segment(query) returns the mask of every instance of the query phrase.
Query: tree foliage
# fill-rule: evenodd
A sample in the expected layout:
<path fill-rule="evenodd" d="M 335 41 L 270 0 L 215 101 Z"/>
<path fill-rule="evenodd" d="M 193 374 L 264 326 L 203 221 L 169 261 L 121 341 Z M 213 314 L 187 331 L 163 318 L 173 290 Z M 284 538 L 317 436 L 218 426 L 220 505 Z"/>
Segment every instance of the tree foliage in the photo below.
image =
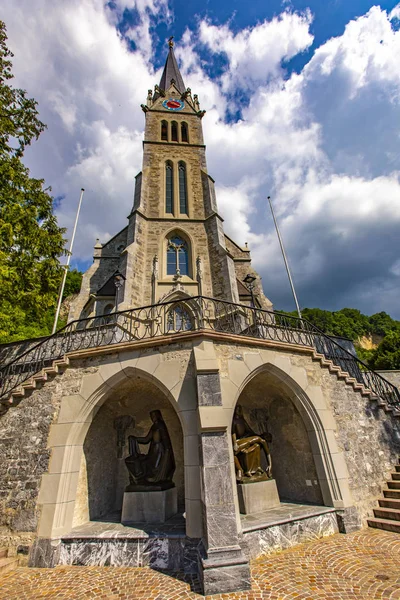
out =
<path fill-rule="evenodd" d="M 46 126 L 39 120 L 36 101 L 28 97 L 25 90 L 12 87 L 10 83 L 13 77 L 11 59 L 13 55 L 8 48 L 5 24 L 0 21 L 0 341 L 10 341 L 47 333 L 49 316 L 53 314 L 61 277 L 61 269 L 59 259 L 64 253 L 64 230 L 58 226 L 53 210 L 53 199 L 49 193 L 51 188 L 45 188 L 44 180 L 32 178 L 27 168 L 22 161 L 26 147 L 42 133 Z"/>
<path fill-rule="evenodd" d="M 82 278 L 83 273 L 75 269 L 73 269 L 68 271 L 65 284 L 63 296 L 63 300 L 69 296 L 79 293 L 81 288 Z"/>
<path fill-rule="evenodd" d="M 384 311 L 370 316 L 363 315 L 358 309 L 347 308 L 334 312 L 316 308 L 303 308 L 302 316 L 328 335 L 349 338 L 354 342 L 359 358 L 365 362 L 373 369 L 400 369 L 400 322 L 393 319 Z M 360 345 L 361 338 L 375 335 L 384 338 L 376 349 L 366 349 Z M 297 316 L 297 312 L 293 311 L 289 314 Z"/>
<path fill-rule="evenodd" d="M 378 347 L 373 353 L 370 359 L 369 363 L 372 368 L 376 370 L 379 369 L 385 369 L 389 370 L 394 369 L 400 369 L 400 330 L 390 331 L 384 338 Z"/>

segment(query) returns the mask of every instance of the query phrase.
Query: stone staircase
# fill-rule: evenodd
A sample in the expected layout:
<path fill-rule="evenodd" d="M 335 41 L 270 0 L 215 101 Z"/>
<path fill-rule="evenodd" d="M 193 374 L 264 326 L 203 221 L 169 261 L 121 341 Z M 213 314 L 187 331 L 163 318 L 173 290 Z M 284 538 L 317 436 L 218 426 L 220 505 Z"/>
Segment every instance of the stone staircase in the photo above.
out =
<path fill-rule="evenodd" d="M 62 359 L 58 359 L 53 361 L 52 365 L 43 369 L 28 379 L 23 383 L 12 391 L 8 398 L 0 401 L 0 416 L 7 411 L 10 407 L 18 405 L 22 398 L 29 395 L 33 390 L 40 388 L 49 380 L 56 376 L 56 375 L 65 371 L 69 364 L 69 359 L 65 355 Z"/>
<path fill-rule="evenodd" d="M 18 557 L 8 557 L 8 552 L 7 548 L 0 547 L 0 577 L 8 572 L 17 568 L 19 561 Z"/>
<path fill-rule="evenodd" d="M 374 518 L 368 519 L 368 525 L 371 527 L 393 532 L 400 533 L 400 457 L 398 463 L 395 467 L 395 471 L 391 473 L 391 480 L 387 482 L 387 487 L 383 489 L 383 498 L 379 500 L 379 508 L 374 508 Z"/>

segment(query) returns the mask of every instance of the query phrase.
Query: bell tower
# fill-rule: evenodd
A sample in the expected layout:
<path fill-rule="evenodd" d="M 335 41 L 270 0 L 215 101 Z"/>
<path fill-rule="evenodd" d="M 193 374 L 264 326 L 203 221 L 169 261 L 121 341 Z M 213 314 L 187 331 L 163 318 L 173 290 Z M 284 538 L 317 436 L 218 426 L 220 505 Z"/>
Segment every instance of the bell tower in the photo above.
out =
<path fill-rule="evenodd" d="M 223 233 L 223 220 L 218 212 L 213 179 L 208 173 L 202 127 L 205 111 L 200 108 L 198 96 L 186 88 L 175 57 L 173 41 L 170 37 L 168 55 L 159 85 L 148 91 L 146 103 L 141 105 L 145 118 L 142 171 L 136 176 L 133 208 L 128 218 L 129 226 L 104 245 L 96 244 L 94 264 L 85 275 L 80 296 L 72 308 L 69 318 L 79 318 L 83 316 L 102 315 L 112 304 L 119 310 L 148 305 L 181 297 L 202 295 L 234 302 L 247 303 L 255 299 L 260 307 L 271 309 L 271 304 L 265 297 L 257 274 L 252 270 L 249 248 L 240 246 Z M 250 272 L 255 279 L 254 291 L 247 288 L 243 280 Z"/>

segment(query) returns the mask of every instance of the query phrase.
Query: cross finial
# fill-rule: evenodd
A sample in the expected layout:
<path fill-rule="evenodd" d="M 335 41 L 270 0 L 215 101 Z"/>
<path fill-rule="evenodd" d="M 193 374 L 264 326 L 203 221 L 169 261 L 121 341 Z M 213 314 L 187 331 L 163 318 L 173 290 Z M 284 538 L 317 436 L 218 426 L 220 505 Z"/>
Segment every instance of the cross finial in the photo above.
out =
<path fill-rule="evenodd" d="M 174 36 L 171 36 L 168 40 L 168 44 L 170 48 L 173 48 L 174 44 L 173 40 L 174 38 Z"/>

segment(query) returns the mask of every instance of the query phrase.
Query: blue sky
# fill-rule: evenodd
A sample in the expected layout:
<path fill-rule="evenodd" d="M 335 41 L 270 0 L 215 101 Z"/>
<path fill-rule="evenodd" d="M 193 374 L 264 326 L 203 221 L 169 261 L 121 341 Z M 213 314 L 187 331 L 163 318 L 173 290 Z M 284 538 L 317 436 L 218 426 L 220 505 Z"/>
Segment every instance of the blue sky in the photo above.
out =
<path fill-rule="evenodd" d="M 176 51 L 186 85 L 191 87 L 207 113 L 203 120 L 209 172 L 216 181 L 217 199 L 227 233 L 241 243 L 248 242 L 266 293 L 276 307 L 292 309 L 293 302 L 265 196 L 272 196 L 285 241 L 301 305 L 337 310 L 349 305 L 369 314 L 385 310 L 399 319 L 400 255 L 400 68 L 400 4 L 393 2 L 372 3 L 365 0 L 310 1 L 188 2 L 177 0 L 66 0 L 5 0 L 2 10 L 14 56 L 15 82 L 38 100 L 41 117 L 49 127 L 25 156 L 34 176 L 44 177 L 56 196 L 58 221 L 71 230 L 81 186 L 86 192 L 72 263 L 82 268 L 90 263 L 96 237 L 104 242 L 125 226 L 132 202 L 134 176 L 141 170 L 143 123 L 141 107 L 148 89 L 158 83 L 167 52 L 166 38 L 175 35 Z"/>

